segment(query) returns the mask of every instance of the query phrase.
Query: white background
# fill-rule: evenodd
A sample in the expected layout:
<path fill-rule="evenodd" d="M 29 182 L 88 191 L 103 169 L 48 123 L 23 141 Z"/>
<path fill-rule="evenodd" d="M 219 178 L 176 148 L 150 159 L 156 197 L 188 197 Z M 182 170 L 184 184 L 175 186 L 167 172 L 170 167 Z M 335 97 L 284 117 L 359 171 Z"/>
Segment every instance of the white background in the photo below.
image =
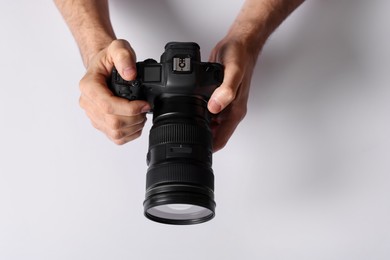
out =
<path fill-rule="evenodd" d="M 93 127 L 78 105 L 78 82 L 84 72 L 77 48 L 64 22 L 51 1 L 0 1 L 0 70 L 1 80 L 0 103 L 0 260 L 29 259 L 71 260 L 86 259 L 189 259 L 257 259 L 278 260 L 367 259 L 384 260 L 390 258 L 390 78 L 390 39 L 389 18 L 390 2 L 385 0 L 363 1 L 308 1 L 287 20 L 268 41 L 259 60 L 253 79 L 248 114 L 224 150 L 215 154 L 213 167 L 216 178 L 217 217 L 210 222 L 193 226 L 171 226 L 154 223 L 144 218 L 142 204 L 144 197 L 147 142 L 150 119 L 141 138 L 124 146 L 116 146 Z M 159 57 L 167 41 L 196 41 L 201 45 L 203 60 L 207 60 L 210 50 L 223 36 L 239 10 L 242 1 L 178 1 L 133 1 L 117 0 L 111 2 L 112 21 L 118 36 L 131 42 L 140 60 Z"/>

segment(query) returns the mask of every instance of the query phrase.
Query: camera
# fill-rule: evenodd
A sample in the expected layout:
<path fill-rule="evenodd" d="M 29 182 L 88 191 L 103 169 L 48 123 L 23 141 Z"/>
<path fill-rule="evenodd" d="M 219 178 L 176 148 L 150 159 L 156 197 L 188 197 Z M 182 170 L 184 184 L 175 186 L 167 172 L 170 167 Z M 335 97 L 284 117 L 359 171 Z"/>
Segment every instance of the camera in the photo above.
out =
<path fill-rule="evenodd" d="M 135 80 L 129 81 L 124 80 L 114 67 L 108 86 L 114 95 L 131 100 L 145 100 L 151 105 L 153 116 L 153 124 L 149 134 L 149 144 L 147 156 L 146 192 L 144 204 L 144 213 L 147 218 L 160 223 L 182 225 L 202 223 L 213 218 L 215 214 L 214 187 L 214 176 L 212 168 L 212 136 L 210 127 L 211 115 L 207 108 L 207 103 L 212 93 L 223 82 L 223 66 L 217 63 L 201 62 L 199 45 L 192 42 L 171 42 L 166 44 L 164 52 L 161 56 L 160 63 L 152 59 L 148 59 L 142 62 L 137 62 L 137 76 Z"/>

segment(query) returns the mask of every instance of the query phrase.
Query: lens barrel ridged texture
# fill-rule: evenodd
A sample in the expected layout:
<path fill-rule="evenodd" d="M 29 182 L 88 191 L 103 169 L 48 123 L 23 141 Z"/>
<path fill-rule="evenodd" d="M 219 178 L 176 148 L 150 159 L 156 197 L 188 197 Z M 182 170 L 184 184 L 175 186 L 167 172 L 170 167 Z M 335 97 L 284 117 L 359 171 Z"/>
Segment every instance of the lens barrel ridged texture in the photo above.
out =
<path fill-rule="evenodd" d="M 201 147 L 201 152 L 197 154 L 192 154 L 187 158 L 172 158 L 169 160 L 165 159 L 167 155 L 161 156 L 164 160 L 150 165 L 147 173 L 146 188 L 149 189 L 158 185 L 166 183 L 184 183 L 204 186 L 214 191 L 214 176 L 211 167 L 212 162 L 211 155 L 211 134 L 209 130 L 206 126 L 203 127 L 199 125 L 189 124 L 175 124 L 171 123 L 154 126 L 150 133 L 149 140 L 150 154 L 153 154 L 153 149 L 161 151 L 166 151 L 160 147 L 175 144 L 183 144 L 193 146 L 194 148 Z"/>
<path fill-rule="evenodd" d="M 199 125 L 185 124 L 167 124 L 163 125 L 157 126 L 150 130 L 149 142 L 149 146 L 152 147 L 156 145 L 171 143 L 177 143 L 196 144 L 205 145 L 207 149 L 211 144 L 211 133 L 204 127 L 200 127 Z"/>
<path fill-rule="evenodd" d="M 149 189 L 157 185 L 160 185 L 166 183 L 182 183 L 198 185 L 204 186 L 214 191 L 214 176 L 211 168 L 207 168 L 202 166 L 192 164 L 176 163 L 168 163 L 166 164 L 161 164 L 155 167 L 149 168 L 147 175 L 146 182 L 146 188 Z"/>

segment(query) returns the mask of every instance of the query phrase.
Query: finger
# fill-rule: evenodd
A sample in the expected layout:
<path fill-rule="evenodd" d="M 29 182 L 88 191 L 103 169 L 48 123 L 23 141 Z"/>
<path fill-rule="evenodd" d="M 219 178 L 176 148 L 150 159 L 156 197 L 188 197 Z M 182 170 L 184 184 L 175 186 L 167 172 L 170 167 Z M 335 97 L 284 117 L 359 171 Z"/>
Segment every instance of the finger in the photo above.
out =
<path fill-rule="evenodd" d="M 133 140 L 137 138 L 141 135 L 143 127 L 144 127 L 146 120 L 144 120 L 144 121 L 138 124 L 131 126 L 130 127 L 118 130 L 109 130 L 105 132 L 109 139 L 110 139 L 115 143 L 119 145 L 121 145 Z"/>
<path fill-rule="evenodd" d="M 134 80 L 136 76 L 137 72 L 136 67 L 136 56 L 134 51 L 129 43 L 125 40 L 114 40 L 110 45 L 107 50 L 108 57 L 110 57 L 112 62 L 123 79 L 128 80 Z"/>
<path fill-rule="evenodd" d="M 118 130 L 125 128 L 142 123 L 146 120 L 146 114 L 144 113 L 133 116 L 124 116 L 112 115 L 103 113 L 96 107 L 94 103 L 90 102 L 88 99 L 81 95 L 80 100 L 80 105 L 86 112 L 88 116 L 95 124 L 102 125 L 107 129 Z"/>
<path fill-rule="evenodd" d="M 102 113 L 114 115 L 129 116 L 134 116 L 148 111 L 151 109 L 149 104 L 145 101 L 138 100 L 132 101 L 122 98 L 114 96 L 107 86 L 105 82 L 105 77 L 93 74 L 94 73 L 87 72 L 80 82 L 80 90 L 83 96 L 88 99 L 91 103 L 95 104 Z"/>
<path fill-rule="evenodd" d="M 231 137 L 239 124 L 244 118 L 247 112 L 247 108 L 246 105 L 240 105 L 236 103 L 233 103 L 227 107 L 223 112 L 213 116 L 210 126 L 212 131 L 213 141 L 213 151 L 215 152 L 223 148 Z"/>
<path fill-rule="evenodd" d="M 107 124 L 105 120 L 91 111 L 86 111 L 87 116 L 90 118 L 91 123 L 94 127 L 102 132 L 112 141 L 117 144 L 123 144 L 135 139 L 135 138 L 139 137 L 146 122 L 146 117 L 133 122 L 132 126 L 127 127 L 117 128 L 113 128 L 108 124 Z"/>
<path fill-rule="evenodd" d="M 224 109 L 235 99 L 238 89 L 243 78 L 243 73 L 241 68 L 235 63 L 232 62 L 225 64 L 225 69 L 224 74 L 225 74 L 223 82 L 220 87 L 217 88 L 213 93 L 208 103 L 208 108 L 211 113 L 216 114 L 220 112 Z"/>
<path fill-rule="evenodd" d="M 145 123 L 146 119 L 146 115 L 144 114 L 138 114 L 140 115 L 132 116 L 133 117 L 120 116 L 104 115 L 103 120 L 104 123 L 108 129 L 117 130 L 122 130 L 136 125 L 143 124 Z"/>
<path fill-rule="evenodd" d="M 227 120 L 220 122 L 215 122 L 217 121 L 212 122 L 211 126 L 213 137 L 213 152 L 216 152 L 224 148 L 230 138 L 234 132 L 238 124 L 236 121 L 232 120 Z"/>
<path fill-rule="evenodd" d="M 140 129 L 140 130 L 130 135 L 118 140 L 111 140 L 118 145 L 122 145 L 134 140 L 141 136 L 142 132 L 142 129 Z"/>

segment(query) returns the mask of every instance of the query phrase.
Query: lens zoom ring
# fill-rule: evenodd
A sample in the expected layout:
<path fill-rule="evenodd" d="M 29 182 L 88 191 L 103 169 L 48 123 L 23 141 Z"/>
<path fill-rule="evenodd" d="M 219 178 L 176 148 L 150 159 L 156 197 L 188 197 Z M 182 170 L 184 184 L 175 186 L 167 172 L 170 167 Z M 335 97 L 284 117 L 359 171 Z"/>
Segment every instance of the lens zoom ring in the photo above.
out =
<path fill-rule="evenodd" d="M 171 163 L 167 164 L 162 164 L 153 166 L 148 169 L 146 180 L 146 189 L 148 189 L 164 183 L 181 183 L 194 184 L 208 187 L 212 190 L 214 190 L 214 177 L 212 169 L 198 165 L 191 164 L 177 163 Z"/>
<path fill-rule="evenodd" d="M 160 145 L 158 144 L 175 143 L 199 144 L 203 144 L 209 146 L 211 145 L 211 132 L 206 128 L 198 125 L 186 124 L 168 124 L 157 126 L 150 131 L 149 140 L 149 146 Z"/>

